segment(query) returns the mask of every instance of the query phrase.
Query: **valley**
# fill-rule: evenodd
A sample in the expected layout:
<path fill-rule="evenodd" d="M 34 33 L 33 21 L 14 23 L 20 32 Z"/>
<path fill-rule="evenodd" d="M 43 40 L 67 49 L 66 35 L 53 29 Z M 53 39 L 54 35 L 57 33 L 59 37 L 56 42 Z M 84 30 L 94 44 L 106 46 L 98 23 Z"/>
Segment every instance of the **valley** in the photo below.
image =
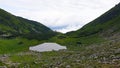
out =
<path fill-rule="evenodd" d="M 8 12 L 2 9 L 0 9 L 0 68 L 120 68 L 120 3 L 102 15 L 84 26 L 80 29 L 76 31 L 72 31 L 65 34 L 64 34 L 57 32 L 54 31 L 40 23 L 30 20 L 15 16 Z M 51 51 L 45 52 L 41 52 L 31 51 L 30 52 L 29 47 L 39 45 L 37 44 L 47 43 L 45 42 L 50 42 L 57 43 L 59 44 L 67 47 L 67 50 Z"/>

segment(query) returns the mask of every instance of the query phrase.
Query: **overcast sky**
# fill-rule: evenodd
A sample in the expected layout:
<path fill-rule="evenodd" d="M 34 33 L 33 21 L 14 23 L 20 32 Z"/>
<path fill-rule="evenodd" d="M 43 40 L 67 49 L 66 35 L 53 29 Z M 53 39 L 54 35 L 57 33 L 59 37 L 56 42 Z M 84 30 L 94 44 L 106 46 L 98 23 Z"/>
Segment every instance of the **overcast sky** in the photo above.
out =
<path fill-rule="evenodd" d="M 28 19 L 37 21 L 51 28 L 51 29 L 59 31 L 64 33 L 70 31 L 76 30 L 82 27 L 82 26 L 96 18 L 113 7 L 120 2 L 120 0 L 0 0 L 0 8 L 4 9 L 9 12 L 15 15 L 23 17 Z"/>

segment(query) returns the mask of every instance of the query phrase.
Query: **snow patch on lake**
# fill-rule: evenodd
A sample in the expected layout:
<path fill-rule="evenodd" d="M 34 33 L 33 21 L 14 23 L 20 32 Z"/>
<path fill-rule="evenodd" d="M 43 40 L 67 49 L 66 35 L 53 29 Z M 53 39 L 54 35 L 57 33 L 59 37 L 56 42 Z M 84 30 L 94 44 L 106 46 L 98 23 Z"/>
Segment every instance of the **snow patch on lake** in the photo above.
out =
<path fill-rule="evenodd" d="M 64 50 L 62 49 L 67 49 L 67 47 L 66 46 L 62 46 L 56 43 L 45 43 L 35 46 L 29 47 L 29 50 L 34 51 L 40 52 L 53 51 L 54 50 L 55 51 Z"/>

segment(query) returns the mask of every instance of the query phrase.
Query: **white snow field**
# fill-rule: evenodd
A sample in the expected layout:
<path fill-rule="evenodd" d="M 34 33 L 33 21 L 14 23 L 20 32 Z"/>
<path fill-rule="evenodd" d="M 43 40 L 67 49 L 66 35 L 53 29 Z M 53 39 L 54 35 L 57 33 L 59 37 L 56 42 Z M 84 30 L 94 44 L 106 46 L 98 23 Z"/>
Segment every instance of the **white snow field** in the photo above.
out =
<path fill-rule="evenodd" d="M 45 43 L 35 46 L 29 47 L 29 50 L 34 51 L 40 52 L 53 51 L 57 51 L 65 49 L 67 49 L 67 47 L 66 46 L 62 46 L 56 43 Z"/>

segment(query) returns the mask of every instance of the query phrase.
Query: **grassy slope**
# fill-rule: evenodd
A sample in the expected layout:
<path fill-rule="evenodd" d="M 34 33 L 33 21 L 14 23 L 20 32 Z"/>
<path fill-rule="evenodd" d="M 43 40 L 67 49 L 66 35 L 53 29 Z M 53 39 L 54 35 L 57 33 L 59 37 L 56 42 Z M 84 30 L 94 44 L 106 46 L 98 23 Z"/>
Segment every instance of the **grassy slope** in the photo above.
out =
<path fill-rule="evenodd" d="M 77 38 L 69 37 L 65 36 L 65 38 L 61 38 L 58 36 L 51 38 L 49 41 L 58 43 L 62 45 L 67 46 L 68 50 L 77 50 L 77 51 L 81 50 L 81 47 L 86 47 L 87 46 L 95 43 L 96 44 L 100 44 L 101 42 L 105 42 L 106 40 L 101 37 L 100 37 L 96 35 L 92 35 L 90 36 Z"/>
<path fill-rule="evenodd" d="M 43 40 L 41 39 L 47 39 L 55 35 L 56 33 L 49 28 L 42 24 L 38 22 L 26 19 L 19 17 L 13 15 L 8 12 L 4 11 L 6 10 L 0 9 L 0 35 L 4 35 L 2 34 L 6 35 L 4 34 L 9 35 L 14 37 L 18 36 L 27 37 L 25 38 L 34 39 L 32 38 L 37 39 Z"/>
<path fill-rule="evenodd" d="M 46 31 L 51 31 L 49 28 L 40 23 L 30 20 L 15 16 L 1 9 L 0 10 L 0 25 L 1 25 L 0 29 L 4 32 L 4 30 L 8 31 L 9 32 L 15 32 L 15 31 L 19 33 L 28 33 L 34 31 L 32 32 L 36 32 L 33 30 L 33 28 L 37 30 L 35 31 L 42 32 L 46 32 L 44 31 L 48 32 Z M 8 28 L 5 28 L 6 27 Z"/>
<path fill-rule="evenodd" d="M 115 7 L 108 11 L 104 14 L 99 17 L 93 21 L 87 24 L 80 29 L 74 32 L 68 32 L 67 35 L 75 37 L 87 36 L 102 32 L 105 32 L 109 30 L 112 30 L 110 33 L 117 31 L 119 31 L 120 29 L 120 23 L 119 25 L 120 21 L 120 4 L 116 5 Z"/>
<path fill-rule="evenodd" d="M 50 40 L 55 41 L 59 43 L 67 46 L 71 49 L 74 49 L 72 48 L 79 50 L 80 50 L 80 47 L 78 46 L 83 46 L 95 44 L 99 44 L 103 42 L 109 41 L 109 39 L 107 38 L 111 37 L 116 34 L 119 33 L 120 29 L 120 23 L 119 25 L 120 21 L 120 4 L 117 5 L 108 11 L 104 14 L 99 17 L 93 21 L 87 24 L 80 29 L 76 31 L 72 32 L 69 32 L 64 35 L 62 35 L 55 37 Z"/>
<path fill-rule="evenodd" d="M 16 38 L 12 39 L 0 39 L 0 54 L 14 53 L 20 52 L 23 51 L 28 51 L 30 46 L 36 45 L 40 43 L 40 41 L 36 40 L 30 40 L 23 38 Z"/>

